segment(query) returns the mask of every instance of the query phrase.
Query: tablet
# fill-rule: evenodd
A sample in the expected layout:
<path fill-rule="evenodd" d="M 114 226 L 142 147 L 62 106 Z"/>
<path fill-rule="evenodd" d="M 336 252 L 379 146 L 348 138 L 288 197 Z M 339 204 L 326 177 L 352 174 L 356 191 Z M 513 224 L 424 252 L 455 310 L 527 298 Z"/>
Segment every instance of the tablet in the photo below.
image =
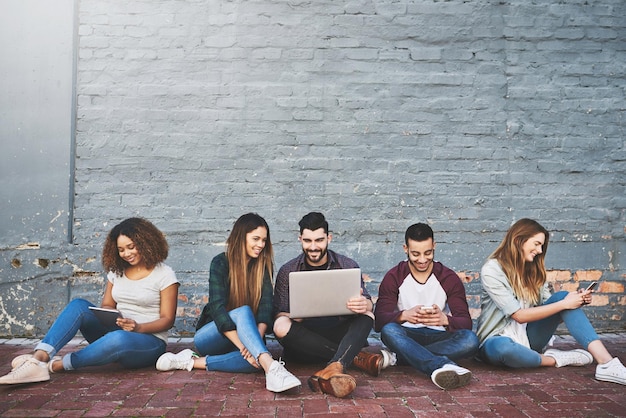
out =
<path fill-rule="evenodd" d="M 290 318 L 305 318 L 344 315 L 354 315 L 355 313 L 346 307 L 348 299 L 360 296 L 361 284 L 361 271 L 358 267 L 351 269 L 338 269 L 290 272 L 289 277 Z"/>
<path fill-rule="evenodd" d="M 108 327 L 116 327 L 116 319 L 122 316 L 118 310 L 90 306 L 89 308 L 95 315 L 99 319 L 102 324 Z"/>

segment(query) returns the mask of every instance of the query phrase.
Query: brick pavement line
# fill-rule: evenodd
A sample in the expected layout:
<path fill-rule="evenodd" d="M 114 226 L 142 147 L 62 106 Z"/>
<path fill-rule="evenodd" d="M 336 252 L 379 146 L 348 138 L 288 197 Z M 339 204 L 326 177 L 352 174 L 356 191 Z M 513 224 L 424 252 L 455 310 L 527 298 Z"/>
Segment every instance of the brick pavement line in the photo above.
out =
<path fill-rule="evenodd" d="M 35 346 L 42 340 L 37 338 L 21 337 L 17 337 L 15 338 L 0 338 L 0 344 L 23 346 Z M 183 337 L 173 336 L 168 338 L 168 344 L 174 345 L 183 344 L 193 345 L 193 337 Z M 601 339 L 608 341 L 626 339 L 626 332 L 623 333 L 617 332 L 605 333 L 599 334 Z M 557 345 L 560 343 L 575 343 L 574 338 L 568 334 L 566 335 L 555 335 L 554 338 L 553 344 Z M 78 337 L 74 337 L 67 345 L 67 347 L 84 345 L 88 344 L 84 338 Z M 382 345 L 382 343 L 377 335 L 368 337 L 368 341 L 369 345 L 374 347 Z M 268 337 L 268 345 L 276 345 L 280 343 L 270 334 Z"/>
<path fill-rule="evenodd" d="M 311 413 L 322 413 L 329 416 L 379 416 L 383 413 L 390 417 L 417 416 L 453 416 L 476 417 L 507 415 L 519 410 L 526 417 L 561 416 L 576 417 L 594 416 L 611 417 L 626 416 L 626 399 L 623 386 L 594 380 L 594 367 L 575 367 L 559 369 L 537 369 L 512 372 L 479 363 L 471 363 L 474 378 L 471 385 L 454 391 L 439 391 L 431 385 L 429 379 L 404 366 L 388 369 L 378 378 L 372 378 L 355 370 L 351 370 L 359 382 L 355 397 L 340 400 L 320 394 L 311 393 L 305 388 L 296 398 L 265 393 L 262 375 L 233 375 L 214 372 L 169 372 L 158 374 L 151 370 L 134 371 L 132 380 L 126 371 L 120 368 L 103 368 L 90 372 L 60 375 L 56 383 L 13 389 L 0 389 L 0 416 L 100 416 L 115 407 L 114 415 L 141 416 L 202 416 L 204 404 L 213 412 L 224 409 L 242 416 L 277 416 L 269 405 L 274 402 L 277 411 L 299 414 L 295 403 L 301 402 L 301 416 L 307 416 Z M 612 353 L 623 358 L 626 339 L 626 333 L 604 336 Z M 12 352 L 21 352 L 39 339 L 12 339 L 14 344 L 4 344 L 3 351 L 8 358 Z M 293 370 L 298 377 L 306 378 L 315 366 L 297 365 Z M 84 399 L 93 384 L 100 387 L 103 395 L 89 401 Z M 170 339 L 173 350 L 178 351 L 189 343 L 190 339 Z M 556 339 L 559 346 L 565 348 L 576 343 L 569 336 Z M 162 395 L 155 398 L 153 394 L 160 391 L 178 394 L 174 397 Z M 42 406 L 37 409 L 29 407 L 31 400 Z M 84 340 L 77 338 L 74 343 L 80 345 Z M 110 391 L 103 382 L 116 389 Z M 185 392 L 184 386 L 195 388 Z M 75 399 L 69 398 L 74 391 Z"/>

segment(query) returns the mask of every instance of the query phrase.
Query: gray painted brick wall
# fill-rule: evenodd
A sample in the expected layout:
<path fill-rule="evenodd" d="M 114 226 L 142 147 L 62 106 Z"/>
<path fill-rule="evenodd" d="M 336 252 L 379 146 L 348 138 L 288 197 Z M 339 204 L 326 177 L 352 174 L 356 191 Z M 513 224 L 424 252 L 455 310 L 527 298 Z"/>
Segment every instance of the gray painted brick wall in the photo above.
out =
<path fill-rule="evenodd" d="M 224 0 L 117 1 L 78 0 L 77 103 L 73 243 L 62 245 L 52 243 L 35 250 L 4 249 L 1 253 L 2 287 L 10 292 L 0 316 L 9 319 L 0 334 L 18 335 L 43 333 L 54 316 L 71 297 L 88 297 L 98 302 L 103 283 L 98 259 L 105 233 L 118 221 L 133 215 L 145 216 L 167 233 L 171 248 L 169 263 L 183 282 L 175 334 L 190 333 L 199 308 L 206 302 L 209 262 L 220 251 L 236 217 L 251 210 L 263 215 L 270 225 L 278 266 L 298 254 L 297 221 L 311 209 L 325 212 L 335 235 L 331 247 L 356 259 L 371 281 L 367 284 L 374 295 L 385 272 L 403 258 L 403 232 L 412 222 L 427 221 L 435 230 L 438 260 L 467 275 L 466 284 L 474 317 L 478 313 L 479 268 L 513 221 L 525 216 L 537 219 L 553 232 L 547 263 L 549 270 L 567 272 L 554 283 L 572 290 L 596 273 L 603 283 L 594 304 L 586 309 L 599 330 L 624 329 L 625 163 L 624 144 L 626 5 L 622 0 L 553 2 L 376 1 Z M 52 260 L 46 268 L 35 265 L 34 258 Z M 48 232 L 41 226 L 42 243 Z M 22 267 L 9 267 L 17 259 Z"/>

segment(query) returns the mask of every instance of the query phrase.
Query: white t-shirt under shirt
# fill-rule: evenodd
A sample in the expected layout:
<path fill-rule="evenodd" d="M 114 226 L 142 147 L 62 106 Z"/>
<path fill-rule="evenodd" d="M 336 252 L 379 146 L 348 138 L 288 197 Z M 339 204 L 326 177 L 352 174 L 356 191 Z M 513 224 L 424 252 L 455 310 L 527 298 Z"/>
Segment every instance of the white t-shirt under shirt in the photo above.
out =
<path fill-rule="evenodd" d="M 431 306 L 436 305 L 442 310 L 444 314 L 449 315 L 450 313 L 447 303 L 447 294 L 436 277 L 432 274 L 424 284 L 417 282 L 410 273 L 407 275 L 399 288 L 398 299 L 398 309 L 401 311 L 412 308 L 418 305 Z M 426 327 L 422 324 L 413 324 L 405 321 L 402 326 L 414 328 Z M 444 326 L 429 326 L 429 328 L 440 330 L 445 330 Z"/>
<path fill-rule="evenodd" d="M 515 320 L 511 319 L 503 329 L 501 330 L 499 335 L 511 338 L 515 342 L 524 346 L 527 348 L 531 348 L 527 333 L 527 323 L 519 323 Z M 520 301 L 521 309 L 525 309 L 531 307 L 530 304 L 522 300 Z"/>
<path fill-rule="evenodd" d="M 167 265 L 159 263 L 147 277 L 139 280 L 131 280 L 127 278 L 125 274 L 120 276 L 112 272 L 107 273 L 107 278 L 113 285 L 112 292 L 112 296 L 116 303 L 116 307 L 124 317 L 132 319 L 139 323 L 147 323 L 160 319 L 160 307 L 161 303 L 160 292 L 170 286 L 179 283 L 173 270 Z M 167 342 L 168 335 L 168 331 L 152 334 Z"/>

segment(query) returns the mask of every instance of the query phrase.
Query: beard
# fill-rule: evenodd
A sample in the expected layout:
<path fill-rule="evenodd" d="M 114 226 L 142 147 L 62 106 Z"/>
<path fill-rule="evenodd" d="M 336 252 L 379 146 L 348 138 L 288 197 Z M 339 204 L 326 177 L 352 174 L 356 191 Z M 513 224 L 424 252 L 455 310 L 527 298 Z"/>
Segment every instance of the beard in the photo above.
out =
<path fill-rule="evenodd" d="M 317 259 L 313 259 L 310 255 L 308 250 L 303 250 L 306 259 L 310 264 L 313 263 L 317 263 L 324 259 L 327 253 L 327 248 L 324 249 L 319 251 L 319 258 L 318 256 Z M 316 251 L 315 252 L 316 255 L 318 252 Z"/>

